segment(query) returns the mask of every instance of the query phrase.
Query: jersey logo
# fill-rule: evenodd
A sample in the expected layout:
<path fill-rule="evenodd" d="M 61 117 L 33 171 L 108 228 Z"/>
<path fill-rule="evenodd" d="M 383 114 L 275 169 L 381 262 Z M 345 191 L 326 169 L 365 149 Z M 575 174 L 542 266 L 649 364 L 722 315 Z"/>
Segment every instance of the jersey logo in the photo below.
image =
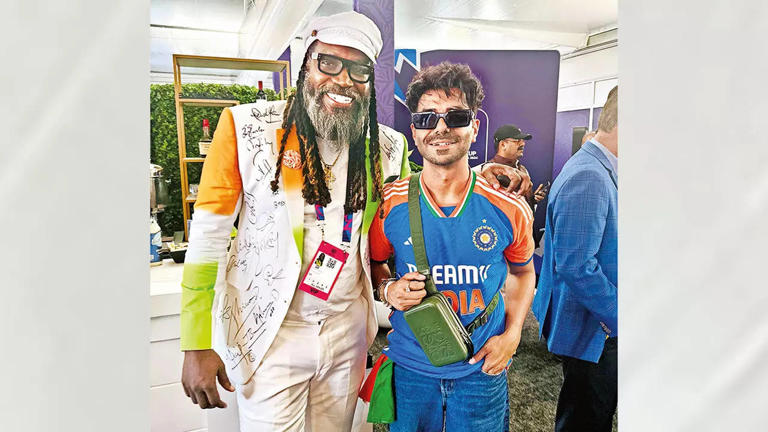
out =
<path fill-rule="evenodd" d="M 451 290 L 443 290 L 440 292 L 449 299 L 454 312 L 463 315 L 469 315 L 473 314 L 478 310 L 482 311 L 486 309 L 486 305 L 484 301 L 481 289 L 473 289 L 468 302 L 467 295 L 469 294 L 467 290 L 461 290 L 457 293 Z"/>
<path fill-rule="evenodd" d="M 436 285 L 456 285 L 484 283 L 488 276 L 488 271 L 492 265 L 471 266 L 473 265 L 447 265 L 432 265 L 430 272 L 433 280 Z M 414 272 L 418 271 L 417 266 L 414 264 L 405 262 L 409 272 Z"/>
<path fill-rule="evenodd" d="M 474 231 L 473 236 L 473 243 L 479 250 L 484 251 L 488 251 L 492 250 L 495 246 L 497 242 L 497 235 L 494 229 L 486 225 L 484 225 L 479 227 Z"/>
<path fill-rule="evenodd" d="M 403 243 L 403 245 L 408 246 L 412 246 L 412 237 L 409 236 L 407 240 Z"/>

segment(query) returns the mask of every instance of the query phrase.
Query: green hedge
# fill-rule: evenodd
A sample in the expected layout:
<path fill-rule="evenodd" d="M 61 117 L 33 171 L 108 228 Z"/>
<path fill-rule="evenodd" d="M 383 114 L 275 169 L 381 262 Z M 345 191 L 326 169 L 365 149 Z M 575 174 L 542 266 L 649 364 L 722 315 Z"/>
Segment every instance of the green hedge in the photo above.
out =
<path fill-rule="evenodd" d="M 152 84 L 150 88 L 150 106 L 151 140 L 150 159 L 152 163 L 162 166 L 165 180 L 170 178 L 169 197 L 165 212 L 160 214 L 159 221 L 165 235 L 171 235 L 175 231 L 184 231 L 178 148 L 176 115 L 173 84 Z M 182 97 L 193 98 L 208 98 L 237 100 L 242 104 L 255 102 L 258 88 L 249 86 L 195 83 L 182 85 Z M 197 144 L 202 136 L 202 119 L 209 118 L 211 135 L 215 130 L 222 108 L 218 107 L 196 107 L 184 106 L 184 120 L 188 157 L 198 157 L 199 153 Z M 187 165 L 189 183 L 199 183 L 202 163 L 191 163 Z M 277 94 L 271 89 L 265 89 L 268 100 L 278 100 Z"/>

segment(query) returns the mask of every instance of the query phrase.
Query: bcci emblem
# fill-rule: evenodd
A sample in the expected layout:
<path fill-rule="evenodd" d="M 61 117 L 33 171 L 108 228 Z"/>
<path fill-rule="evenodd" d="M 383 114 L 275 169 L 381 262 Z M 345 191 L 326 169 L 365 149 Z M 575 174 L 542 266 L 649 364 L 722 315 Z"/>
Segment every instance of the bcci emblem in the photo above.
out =
<path fill-rule="evenodd" d="M 490 227 L 485 225 L 479 227 L 474 231 L 473 236 L 473 242 L 476 247 L 480 250 L 484 251 L 488 251 L 492 250 L 495 246 L 497 241 L 497 233 Z"/>

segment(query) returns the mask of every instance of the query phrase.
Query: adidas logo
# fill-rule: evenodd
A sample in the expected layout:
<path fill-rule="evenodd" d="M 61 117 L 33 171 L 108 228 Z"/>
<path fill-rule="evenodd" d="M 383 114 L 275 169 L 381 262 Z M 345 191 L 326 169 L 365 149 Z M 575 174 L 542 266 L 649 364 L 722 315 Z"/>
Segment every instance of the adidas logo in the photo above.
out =
<path fill-rule="evenodd" d="M 403 244 L 406 246 L 411 246 L 413 245 L 412 240 L 412 239 L 409 235 L 409 237 Z"/>

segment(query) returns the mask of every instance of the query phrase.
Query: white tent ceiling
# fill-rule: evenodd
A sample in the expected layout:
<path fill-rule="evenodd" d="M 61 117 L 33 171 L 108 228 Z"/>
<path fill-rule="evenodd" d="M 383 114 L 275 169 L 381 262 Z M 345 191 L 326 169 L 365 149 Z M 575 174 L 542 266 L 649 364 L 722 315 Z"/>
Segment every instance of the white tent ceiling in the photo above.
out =
<path fill-rule="evenodd" d="M 616 28 L 618 0 L 395 0 L 395 48 L 437 49 L 557 49 L 565 54 L 585 45 L 587 36 L 605 29 Z M 153 82 L 172 82 L 171 54 L 176 53 L 221 56 L 276 59 L 312 16 L 327 15 L 352 9 L 354 0 L 151 0 L 151 74 Z M 238 74 L 211 70 L 198 78 L 215 82 L 233 82 Z M 263 79 L 271 80 L 265 73 Z"/>
<path fill-rule="evenodd" d="M 563 54 L 584 46 L 588 35 L 606 29 L 616 27 L 617 17 L 617 0 L 464 0 L 456 1 L 424 0 L 418 1 L 396 0 L 395 39 L 398 48 L 433 49 L 529 49 L 559 49 Z"/>
<path fill-rule="evenodd" d="M 348 10 L 352 9 L 351 1 L 292 0 L 152 0 L 150 21 L 151 41 L 151 60 L 150 69 L 153 82 L 172 82 L 172 54 L 176 53 L 230 57 L 269 59 L 278 58 L 307 21 L 316 14 L 332 14 L 340 11 L 349 2 Z M 232 82 L 242 74 L 217 70 L 202 70 L 204 80 L 216 82 Z M 271 73 L 249 73 L 267 81 L 271 81 Z"/>

